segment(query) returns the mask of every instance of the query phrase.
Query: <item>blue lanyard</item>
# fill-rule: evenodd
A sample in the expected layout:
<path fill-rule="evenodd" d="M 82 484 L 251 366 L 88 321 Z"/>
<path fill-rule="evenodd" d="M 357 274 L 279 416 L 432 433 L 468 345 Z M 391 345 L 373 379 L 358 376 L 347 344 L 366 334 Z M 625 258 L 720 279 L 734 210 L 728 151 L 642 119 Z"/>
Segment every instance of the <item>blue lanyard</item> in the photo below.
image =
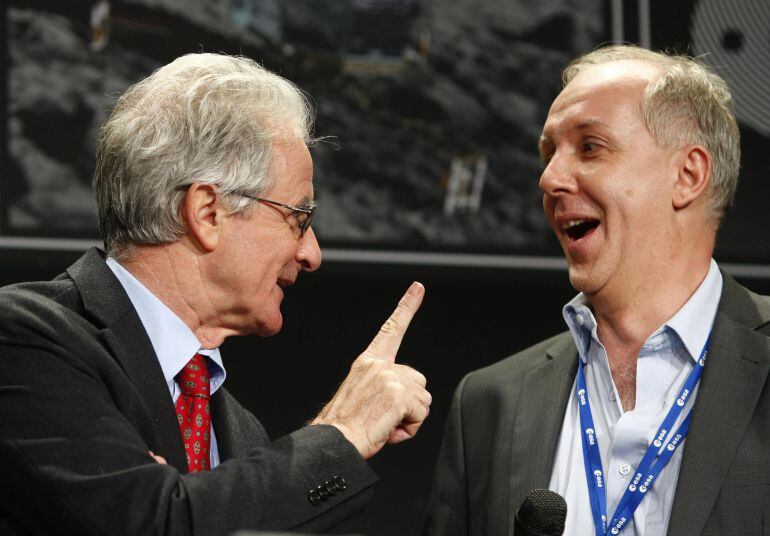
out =
<path fill-rule="evenodd" d="M 597 536 L 616 535 L 622 531 L 641 502 L 686 436 L 689 429 L 692 411 L 690 411 L 676 431 L 671 434 L 671 429 L 681 414 L 685 405 L 698 383 L 704 367 L 710 340 L 710 334 L 703 348 L 697 363 L 685 381 L 679 395 L 656 433 L 654 440 L 645 453 L 624 493 L 608 526 L 607 521 L 605 480 L 598 441 L 592 416 L 586 385 L 582 359 L 578 355 L 578 369 L 576 385 L 576 394 L 580 415 L 583 456 L 590 501 Z"/>

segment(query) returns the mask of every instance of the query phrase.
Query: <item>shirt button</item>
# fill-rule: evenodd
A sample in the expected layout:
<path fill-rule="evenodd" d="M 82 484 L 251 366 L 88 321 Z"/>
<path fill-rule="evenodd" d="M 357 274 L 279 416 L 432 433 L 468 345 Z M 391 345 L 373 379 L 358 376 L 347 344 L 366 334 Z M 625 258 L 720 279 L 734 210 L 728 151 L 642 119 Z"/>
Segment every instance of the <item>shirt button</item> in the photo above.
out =
<path fill-rule="evenodd" d="M 631 468 L 629 464 L 624 463 L 620 465 L 618 470 L 620 474 L 625 476 L 626 475 L 631 471 Z"/>
<path fill-rule="evenodd" d="M 576 320 L 579 325 L 582 326 L 585 324 L 585 319 L 583 315 L 581 314 L 577 314 L 576 316 Z"/>
<path fill-rule="evenodd" d="M 611 401 L 615 402 L 616 400 L 616 395 L 614 391 L 615 390 L 611 390 L 609 394 L 609 397 Z"/>

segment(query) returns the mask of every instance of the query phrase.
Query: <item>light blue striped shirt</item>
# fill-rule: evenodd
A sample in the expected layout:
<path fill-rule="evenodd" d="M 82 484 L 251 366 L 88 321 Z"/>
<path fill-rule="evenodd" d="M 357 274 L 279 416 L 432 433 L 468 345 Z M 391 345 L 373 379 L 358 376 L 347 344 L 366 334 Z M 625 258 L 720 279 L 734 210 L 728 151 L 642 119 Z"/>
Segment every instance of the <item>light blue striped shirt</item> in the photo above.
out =
<path fill-rule="evenodd" d="M 185 323 L 170 309 L 127 270 L 112 257 L 108 257 L 106 262 L 126 292 L 136 311 L 148 335 L 162 370 L 174 405 L 181 392 L 180 388 L 174 378 L 196 353 L 206 355 L 210 380 L 210 391 L 212 395 L 222 386 L 227 375 L 218 348 L 212 349 L 202 348 L 198 339 Z M 212 424 L 211 435 L 210 456 L 211 468 L 215 467 L 220 463 L 216 438 Z"/>
<path fill-rule="evenodd" d="M 563 314 L 584 363 L 586 384 L 606 478 L 607 516 L 611 518 L 637 466 L 698 358 L 711 330 L 722 290 L 722 277 L 713 258 L 708 273 L 696 291 L 677 313 L 646 340 L 638 356 L 636 378 L 636 404 L 632 411 L 624 412 L 610 370 L 606 351 L 598 337 L 596 320 L 583 294 L 577 296 L 564 307 Z M 558 444 L 549 489 L 562 495 L 567 500 L 568 510 L 564 534 L 575 535 L 595 534 L 584 468 L 579 411 L 573 385 Z M 683 452 L 686 448 L 686 438 L 684 444 L 677 449 L 652 489 L 638 507 L 631 523 L 625 527 L 622 536 L 658 536 L 666 533 Z M 675 425 L 675 430 L 689 412 L 697 396 L 697 387 Z"/>

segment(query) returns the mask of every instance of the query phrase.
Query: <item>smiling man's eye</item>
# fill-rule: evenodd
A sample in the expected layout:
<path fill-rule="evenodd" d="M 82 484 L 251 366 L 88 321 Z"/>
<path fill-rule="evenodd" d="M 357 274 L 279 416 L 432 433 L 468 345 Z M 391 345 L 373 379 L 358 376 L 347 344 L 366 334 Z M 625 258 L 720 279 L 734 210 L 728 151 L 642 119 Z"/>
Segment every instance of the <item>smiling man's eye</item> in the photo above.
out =
<path fill-rule="evenodd" d="M 594 140 L 583 140 L 581 143 L 581 152 L 586 153 L 590 153 L 595 152 L 603 148 L 603 144 Z"/>

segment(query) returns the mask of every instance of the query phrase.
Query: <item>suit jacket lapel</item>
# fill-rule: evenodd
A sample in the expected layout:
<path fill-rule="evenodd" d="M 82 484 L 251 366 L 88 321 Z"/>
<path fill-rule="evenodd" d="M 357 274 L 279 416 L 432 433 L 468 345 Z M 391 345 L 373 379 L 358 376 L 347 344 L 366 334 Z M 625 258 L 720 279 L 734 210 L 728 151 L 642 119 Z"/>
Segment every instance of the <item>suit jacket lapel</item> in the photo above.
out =
<path fill-rule="evenodd" d="M 541 362 L 532 367 L 527 373 L 523 381 L 514 421 L 512 444 L 510 528 L 512 526 L 516 511 L 527 494 L 534 489 L 546 489 L 549 484 L 557 445 L 562 425 L 565 409 L 571 393 L 577 368 L 577 351 L 571 336 L 566 334 L 561 337 L 548 349 Z"/>
<path fill-rule="evenodd" d="M 760 394 L 766 382 L 770 365 L 770 338 L 753 330 L 767 323 L 770 318 L 770 306 L 752 298 L 750 293 L 725 274 L 723 294 L 714 324 L 711 346 L 694 407 L 691 427 L 686 440 L 678 482 L 667 533 L 679 535 L 700 534 L 719 493 L 723 481 L 746 428 L 753 415 Z"/>
<path fill-rule="evenodd" d="M 244 457 L 255 447 L 269 443 L 270 439 L 260 422 L 240 406 L 224 388 L 220 388 L 211 398 L 212 422 L 215 431 L 220 464 L 230 459 Z"/>
<path fill-rule="evenodd" d="M 99 334 L 132 384 L 140 394 L 147 411 L 153 421 L 153 432 L 158 444 L 149 446 L 180 471 L 187 473 L 187 464 L 175 411 L 162 370 L 148 336 L 124 290 L 102 258 L 102 254 L 93 248 L 67 270 L 79 290 L 86 310 L 96 321 L 97 326 L 103 326 Z"/>
<path fill-rule="evenodd" d="M 232 437 L 231 428 L 225 407 L 226 403 L 223 394 L 223 389 L 220 389 L 211 396 L 211 413 L 212 425 L 215 433 L 220 463 L 221 463 L 231 458 L 236 457 L 234 452 L 235 448 L 233 444 L 235 438 Z"/>

